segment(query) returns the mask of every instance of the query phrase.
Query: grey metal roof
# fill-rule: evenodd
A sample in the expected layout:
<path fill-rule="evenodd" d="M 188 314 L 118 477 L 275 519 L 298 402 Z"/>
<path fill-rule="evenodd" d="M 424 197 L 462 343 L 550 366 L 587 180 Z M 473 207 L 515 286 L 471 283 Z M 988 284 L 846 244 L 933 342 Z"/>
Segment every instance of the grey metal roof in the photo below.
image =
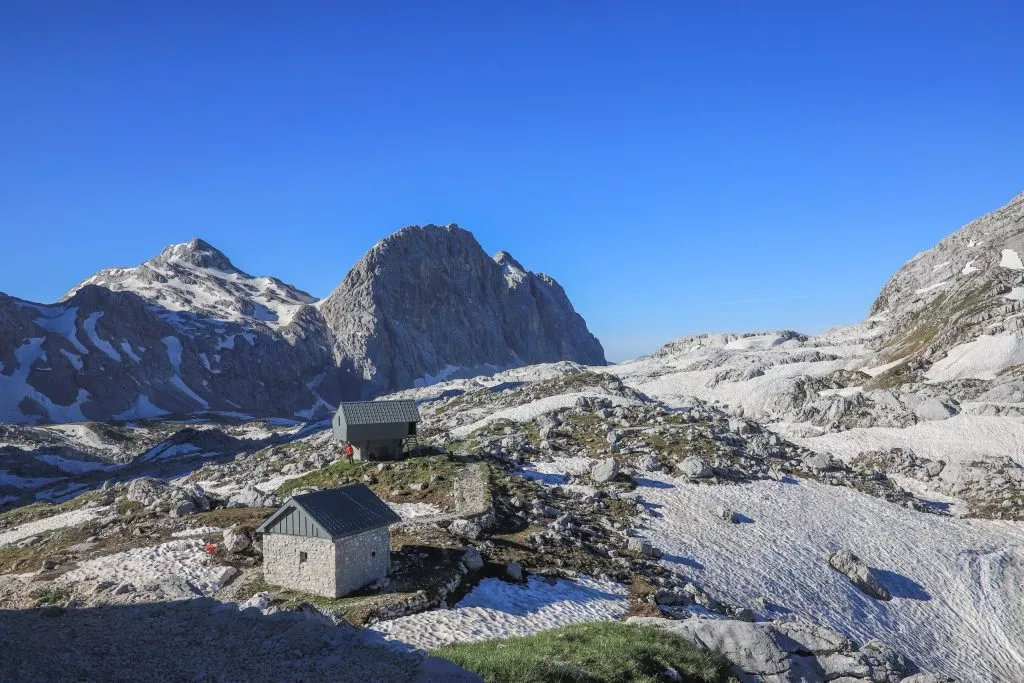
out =
<path fill-rule="evenodd" d="M 338 410 L 342 412 L 346 425 L 352 425 L 400 423 L 419 422 L 420 416 L 414 400 L 387 400 L 383 401 L 351 402 L 341 403 Z"/>
<path fill-rule="evenodd" d="M 259 527 L 256 531 L 264 531 L 275 522 L 281 513 L 296 506 L 300 508 L 333 539 L 389 525 L 402 520 L 390 507 L 363 484 L 354 484 L 338 488 L 298 495 L 294 497 Z"/>

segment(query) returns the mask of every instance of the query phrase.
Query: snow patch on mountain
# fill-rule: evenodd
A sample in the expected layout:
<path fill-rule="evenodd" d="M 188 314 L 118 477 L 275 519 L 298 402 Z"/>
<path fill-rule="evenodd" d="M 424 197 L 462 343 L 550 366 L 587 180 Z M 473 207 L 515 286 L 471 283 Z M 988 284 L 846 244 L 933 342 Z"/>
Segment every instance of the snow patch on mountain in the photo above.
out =
<path fill-rule="evenodd" d="M 1012 249 L 1003 249 L 1001 252 L 1001 257 L 999 265 L 1002 267 L 1017 270 L 1024 270 L 1024 265 L 1018 252 Z"/>
<path fill-rule="evenodd" d="M 987 379 L 994 379 L 1000 371 L 1018 365 L 1024 364 L 1024 332 L 1019 331 L 1007 334 L 984 335 L 972 341 L 952 348 L 944 358 L 935 362 L 927 372 L 926 377 L 933 381 L 947 381 L 966 378 Z"/>

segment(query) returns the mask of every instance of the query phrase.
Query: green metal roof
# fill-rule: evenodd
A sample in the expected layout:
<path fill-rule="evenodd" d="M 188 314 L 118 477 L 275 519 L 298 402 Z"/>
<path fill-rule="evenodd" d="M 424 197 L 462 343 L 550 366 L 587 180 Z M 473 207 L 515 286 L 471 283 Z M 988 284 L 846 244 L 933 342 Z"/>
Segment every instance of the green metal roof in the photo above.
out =
<path fill-rule="evenodd" d="M 338 409 L 342 414 L 345 424 L 350 425 L 384 424 L 418 422 L 421 420 L 414 400 L 387 400 L 385 401 L 350 402 L 340 404 Z"/>
<path fill-rule="evenodd" d="M 312 521 L 324 531 L 328 537 L 334 539 L 390 525 L 401 521 L 400 516 L 363 484 L 355 484 L 337 488 L 294 496 L 256 530 L 262 533 L 275 524 L 283 513 L 290 513 L 297 507 L 306 513 Z"/>

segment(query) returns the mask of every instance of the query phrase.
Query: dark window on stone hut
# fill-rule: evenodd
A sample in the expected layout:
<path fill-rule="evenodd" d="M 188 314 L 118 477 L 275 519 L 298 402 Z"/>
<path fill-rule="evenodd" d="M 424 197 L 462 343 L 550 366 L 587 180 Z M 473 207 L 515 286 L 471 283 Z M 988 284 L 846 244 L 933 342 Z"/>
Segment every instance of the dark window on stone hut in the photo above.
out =
<path fill-rule="evenodd" d="M 308 558 L 307 552 L 301 551 L 299 553 L 299 563 L 301 564 L 306 562 Z"/>

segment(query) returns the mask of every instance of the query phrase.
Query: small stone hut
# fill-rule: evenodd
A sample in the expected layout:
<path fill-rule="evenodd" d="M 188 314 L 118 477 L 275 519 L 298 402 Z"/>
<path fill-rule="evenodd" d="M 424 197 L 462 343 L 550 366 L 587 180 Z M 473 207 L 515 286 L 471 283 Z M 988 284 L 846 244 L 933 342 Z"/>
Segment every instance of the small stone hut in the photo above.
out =
<path fill-rule="evenodd" d="M 333 489 L 293 496 L 257 529 L 263 536 L 264 577 L 268 583 L 327 597 L 340 597 L 387 576 L 390 568 L 390 540 L 389 525 L 401 521 L 399 516 L 365 485 L 356 484 Z"/>
<path fill-rule="evenodd" d="M 399 459 L 403 456 L 403 444 L 409 439 L 415 439 L 420 416 L 414 400 L 384 400 L 386 401 L 344 402 L 339 405 L 332 423 L 332 436 L 338 441 L 349 444 L 353 447 L 353 460 L 376 460 Z"/>

